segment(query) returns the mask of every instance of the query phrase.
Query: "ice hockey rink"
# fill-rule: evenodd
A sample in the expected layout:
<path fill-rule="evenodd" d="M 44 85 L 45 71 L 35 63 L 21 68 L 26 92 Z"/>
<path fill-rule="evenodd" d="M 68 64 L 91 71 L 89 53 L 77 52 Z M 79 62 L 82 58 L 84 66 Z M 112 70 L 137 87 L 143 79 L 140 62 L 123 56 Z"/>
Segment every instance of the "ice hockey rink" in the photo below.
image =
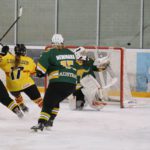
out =
<path fill-rule="evenodd" d="M 82 111 L 74 111 L 70 110 L 68 103 L 61 103 L 61 107 L 58 116 L 55 121 L 54 126 L 50 131 L 45 130 L 42 132 L 40 131 L 36 133 L 31 131 L 30 127 L 36 124 L 39 116 L 40 109 L 34 104 L 27 99 L 27 104 L 30 109 L 29 113 L 25 114 L 24 119 L 19 119 L 7 109 L 2 105 L 0 103 L 0 150 L 135 150 L 150 150 L 150 108 L 149 106 L 137 108 L 132 108 L 120 109 L 118 105 L 108 105 L 100 111 L 96 111 L 92 109 L 87 107 Z"/>

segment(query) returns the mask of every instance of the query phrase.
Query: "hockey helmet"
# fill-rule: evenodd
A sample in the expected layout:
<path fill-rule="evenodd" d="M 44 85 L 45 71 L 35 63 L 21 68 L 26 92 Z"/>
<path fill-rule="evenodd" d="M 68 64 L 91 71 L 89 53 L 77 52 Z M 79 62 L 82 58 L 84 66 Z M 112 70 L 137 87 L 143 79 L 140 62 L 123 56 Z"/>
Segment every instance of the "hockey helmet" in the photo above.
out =
<path fill-rule="evenodd" d="M 76 59 L 80 60 L 78 59 L 82 60 L 86 60 L 87 56 L 86 58 L 85 52 L 85 48 L 83 47 L 78 47 L 78 48 L 73 50 L 74 53 L 76 57 Z"/>
<path fill-rule="evenodd" d="M 4 46 L 0 44 L 0 54 L 4 56 L 5 55 L 9 52 L 9 46 L 5 45 L 7 46 Z"/>
<path fill-rule="evenodd" d="M 56 45 L 60 45 L 64 43 L 64 39 L 61 34 L 55 34 L 53 35 L 51 40 L 52 44 Z"/>
<path fill-rule="evenodd" d="M 14 49 L 16 55 L 20 55 L 25 56 L 26 54 L 26 50 L 27 52 L 25 45 L 23 44 L 17 44 Z"/>

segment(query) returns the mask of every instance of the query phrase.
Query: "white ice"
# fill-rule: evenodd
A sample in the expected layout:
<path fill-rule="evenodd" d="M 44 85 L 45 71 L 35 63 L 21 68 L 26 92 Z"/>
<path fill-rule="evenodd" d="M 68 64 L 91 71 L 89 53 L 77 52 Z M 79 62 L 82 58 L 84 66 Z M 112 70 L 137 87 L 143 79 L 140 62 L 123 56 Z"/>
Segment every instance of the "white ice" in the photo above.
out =
<path fill-rule="evenodd" d="M 86 108 L 82 111 L 71 111 L 69 108 L 68 103 L 61 103 L 60 111 L 54 123 L 54 127 L 50 131 L 36 132 L 38 133 L 31 132 L 30 127 L 36 124 L 38 119 L 40 110 L 34 103 L 29 102 L 26 104 L 30 107 L 30 112 L 26 114 L 23 119 L 19 119 L 12 113 L 0 104 L 0 150 L 150 150 L 150 107 L 132 108 L 121 109 L 116 105 L 109 105 L 104 108 L 100 111 L 96 111 L 90 108 Z"/>

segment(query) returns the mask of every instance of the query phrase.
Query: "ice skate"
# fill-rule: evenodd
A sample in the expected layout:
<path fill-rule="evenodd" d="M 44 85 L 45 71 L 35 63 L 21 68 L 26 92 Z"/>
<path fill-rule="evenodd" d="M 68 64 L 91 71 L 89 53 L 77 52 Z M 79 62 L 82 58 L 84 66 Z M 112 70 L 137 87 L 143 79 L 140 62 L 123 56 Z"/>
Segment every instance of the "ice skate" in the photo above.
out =
<path fill-rule="evenodd" d="M 23 114 L 19 108 L 20 107 L 16 107 L 14 110 L 14 112 L 18 117 L 19 118 L 23 118 L 24 115 Z"/>
<path fill-rule="evenodd" d="M 36 132 L 39 130 L 43 131 L 45 126 L 44 123 L 39 123 L 38 125 L 31 127 L 31 131 L 32 129 L 35 133 Z"/>
<path fill-rule="evenodd" d="M 81 100 L 77 100 L 79 101 L 76 101 L 76 109 L 78 110 L 82 110 L 84 106 L 84 104 L 85 102 Z"/>
<path fill-rule="evenodd" d="M 46 122 L 45 126 L 46 130 L 51 130 L 51 128 L 53 125 L 53 121 L 54 120 L 50 119 Z"/>
<path fill-rule="evenodd" d="M 20 107 L 22 111 L 26 113 L 27 112 L 29 112 L 29 109 L 26 105 L 22 104 L 21 103 Z"/>

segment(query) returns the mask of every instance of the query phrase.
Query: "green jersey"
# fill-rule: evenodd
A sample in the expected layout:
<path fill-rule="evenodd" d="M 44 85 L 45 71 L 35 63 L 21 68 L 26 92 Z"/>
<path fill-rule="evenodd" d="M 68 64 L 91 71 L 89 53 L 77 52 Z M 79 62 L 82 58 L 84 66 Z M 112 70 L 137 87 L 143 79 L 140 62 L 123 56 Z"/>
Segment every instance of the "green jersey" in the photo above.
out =
<path fill-rule="evenodd" d="M 54 48 L 47 51 L 43 52 L 39 60 L 37 65 L 37 69 L 48 75 L 50 82 L 64 82 L 76 84 L 77 77 L 76 72 L 76 59 L 74 54 L 71 50 L 64 48 L 59 50 L 59 49 Z"/>
<path fill-rule="evenodd" d="M 98 71 L 98 68 L 97 67 L 93 65 L 94 61 L 93 59 L 89 58 L 86 59 L 88 60 L 81 60 L 83 61 L 78 60 L 77 63 L 78 64 L 77 67 L 77 89 L 79 89 L 81 87 L 80 82 L 81 79 L 87 75 L 89 75 L 89 74 L 93 76 L 94 78 L 95 76 L 94 71 Z"/>

